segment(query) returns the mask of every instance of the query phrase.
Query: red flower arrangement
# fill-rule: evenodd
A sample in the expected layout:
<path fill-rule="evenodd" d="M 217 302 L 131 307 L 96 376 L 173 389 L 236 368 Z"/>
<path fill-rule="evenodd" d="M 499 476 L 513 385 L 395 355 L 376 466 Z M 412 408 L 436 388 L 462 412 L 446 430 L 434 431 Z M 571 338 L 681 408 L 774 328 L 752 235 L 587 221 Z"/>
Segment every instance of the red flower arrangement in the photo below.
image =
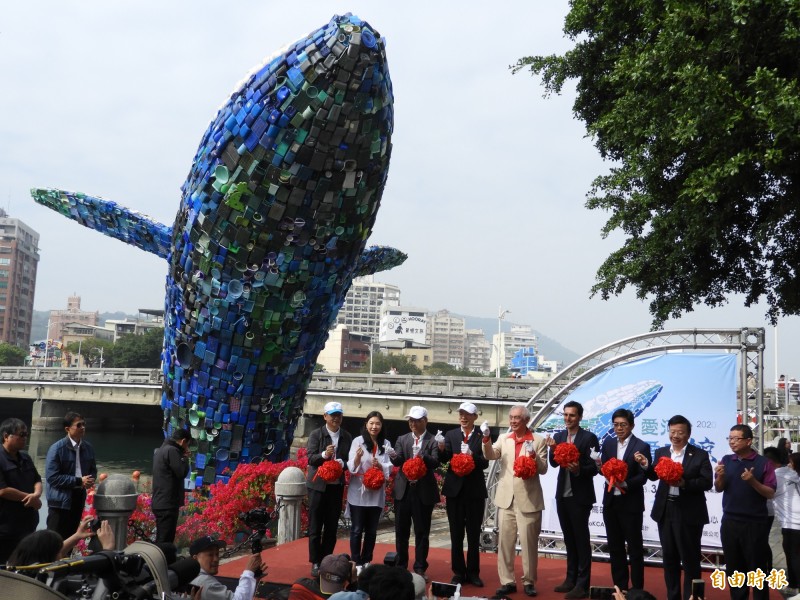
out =
<path fill-rule="evenodd" d="M 380 467 L 370 467 L 363 476 L 363 484 L 365 488 L 375 491 L 382 488 L 386 480 L 384 473 Z"/>
<path fill-rule="evenodd" d="M 471 454 L 455 454 L 450 461 L 450 469 L 457 475 L 462 477 L 471 473 L 475 468 L 475 463 Z"/>
<path fill-rule="evenodd" d="M 628 474 L 628 468 L 627 463 L 616 458 L 612 458 L 602 465 L 601 471 L 602 475 L 608 479 L 608 491 L 610 492 L 614 486 L 619 488 L 622 493 L 626 492 L 621 486 Z"/>
<path fill-rule="evenodd" d="M 662 456 L 659 460 L 654 469 L 655 472 L 659 479 L 672 486 L 677 486 L 683 476 L 683 469 L 682 464 L 675 462 L 670 457 Z"/>
<path fill-rule="evenodd" d="M 343 474 L 343 468 L 337 460 L 326 460 L 317 470 L 314 479 L 318 477 L 328 483 L 332 483 L 340 479 Z"/>
<path fill-rule="evenodd" d="M 425 476 L 428 470 L 422 457 L 418 456 L 404 462 L 402 468 L 402 472 L 409 481 L 417 481 Z"/>
<path fill-rule="evenodd" d="M 515 459 L 514 466 L 514 476 L 525 480 L 529 479 L 537 474 L 537 466 L 535 461 L 531 456 L 521 455 Z"/>
<path fill-rule="evenodd" d="M 565 468 L 570 464 L 579 462 L 580 458 L 580 452 L 574 443 L 563 442 L 556 445 L 553 454 L 553 458 L 558 465 Z"/>

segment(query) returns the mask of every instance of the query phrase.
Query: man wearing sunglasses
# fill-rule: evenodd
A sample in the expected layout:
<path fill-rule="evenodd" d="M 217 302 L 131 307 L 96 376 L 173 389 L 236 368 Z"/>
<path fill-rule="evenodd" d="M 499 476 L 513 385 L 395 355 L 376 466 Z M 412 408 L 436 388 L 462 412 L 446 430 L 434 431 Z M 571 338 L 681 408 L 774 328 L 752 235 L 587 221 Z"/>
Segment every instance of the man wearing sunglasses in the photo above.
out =
<path fill-rule="evenodd" d="M 84 440 L 86 425 L 85 419 L 79 414 L 71 411 L 64 416 L 63 423 L 66 436 L 52 445 L 47 452 L 46 463 L 46 495 L 48 506 L 47 528 L 56 532 L 66 539 L 76 531 L 81 519 L 87 492 L 94 484 L 97 473 L 94 450 L 90 444 Z"/>
<path fill-rule="evenodd" d="M 41 506 L 42 483 L 31 457 L 23 451 L 28 439 L 28 430 L 24 422 L 15 418 L 8 418 L 0 424 L 0 435 L 2 439 L 2 450 L 0 450 L 0 564 L 5 564 L 19 541 L 27 535 L 35 531 L 39 521 L 38 511 Z"/>

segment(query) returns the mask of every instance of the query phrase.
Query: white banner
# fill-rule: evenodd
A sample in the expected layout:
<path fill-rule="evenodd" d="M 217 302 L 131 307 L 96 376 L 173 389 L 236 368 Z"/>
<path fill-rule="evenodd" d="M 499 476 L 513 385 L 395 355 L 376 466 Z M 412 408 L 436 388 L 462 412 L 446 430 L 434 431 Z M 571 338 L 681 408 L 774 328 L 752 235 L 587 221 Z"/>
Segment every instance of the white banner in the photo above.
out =
<path fill-rule="evenodd" d="M 713 468 L 722 457 L 730 452 L 726 439 L 731 426 L 736 425 L 736 376 L 737 354 L 675 353 L 647 358 L 618 365 L 598 375 L 571 393 L 536 431 L 543 434 L 564 429 L 562 404 L 573 400 L 581 403 L 585 409 L 581 426 L 595 433 L 602 444 L 604 439 L 614 436 L 611 414 L 619 408 L 627 408 L 635 414 L 634 435 L 651 445 L 651 460 L 656 449 L 669 444 L 667 421 L 676 414 L 684 415 L 692 424 L 691 443 L 706 450 L 710 455 Z M 704 528 L 702 545 L 720 547 L 719 527 L 722 515 L 721 496 L 712 490 L 706 493 L 710 522 Z M 558 468 L 550 468 L 542 478 L 547 508 L 543 517 L 543 530 L 561 532 L 554 501 Z M 643 534 L 645 540 L 659 542 L 657 526 L 650 516 L 658 481 L 646 483 Z M 590 517 L 590 531 L 593 537 L 605 537 L 602 509 L 604 478 L 599 474 L 594 480 L 597 500 Z"/>

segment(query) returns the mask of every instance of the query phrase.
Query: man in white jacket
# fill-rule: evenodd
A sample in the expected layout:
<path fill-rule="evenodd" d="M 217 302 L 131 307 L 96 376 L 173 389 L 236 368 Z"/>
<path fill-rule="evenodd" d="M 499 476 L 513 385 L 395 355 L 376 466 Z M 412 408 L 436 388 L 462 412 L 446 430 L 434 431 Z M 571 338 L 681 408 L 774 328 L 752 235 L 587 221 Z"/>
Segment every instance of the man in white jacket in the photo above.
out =
<path fill-rule="evenodd" d="M 257 580 L 255 574 L 263 565 L 261 554 L 255 554 L 251 555 L 244 570 L 241 575 L 235 591 L 231 591 L 214 577 L 218 573 L 220 549 L 224 548 L 226 544 L 221 540 L 216 540 L 210 536 L 204 536 L 193 541 L 190 546 L 190 555 L 199 562 L 201 569 L 200 574 L 191 582 L 190 586 L 202 588 L 200 600 L 253 600 L 256 589 Z"/>

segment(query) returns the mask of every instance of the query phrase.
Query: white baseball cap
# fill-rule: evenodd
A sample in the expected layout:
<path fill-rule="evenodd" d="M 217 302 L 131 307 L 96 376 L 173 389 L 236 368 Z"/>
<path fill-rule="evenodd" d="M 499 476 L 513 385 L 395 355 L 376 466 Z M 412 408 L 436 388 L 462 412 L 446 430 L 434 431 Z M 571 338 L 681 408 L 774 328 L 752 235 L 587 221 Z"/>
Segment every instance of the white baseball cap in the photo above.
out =
<path fill-rule="evenodd" d="M 476 405 L 470 402 L 464 402 L 459 406 L 458 410 L 467 412 L 471 414 L 477 414 L 478 410 Z"/>
<path fill-rule="evenodd" d="M 328 402 L 324 407 L 324 413 L 327 414 L 339 413 L 343 414 L 343 408 L 341 403 L 337 402 Z"/>
<path fill-rule="evenodd" d="M 424 407 L 418 406 L 414 406 L 409 410 L 408 414 L 405 415 L 404 419 L 418 419 L 427 418 L 428 412 Z"/>

